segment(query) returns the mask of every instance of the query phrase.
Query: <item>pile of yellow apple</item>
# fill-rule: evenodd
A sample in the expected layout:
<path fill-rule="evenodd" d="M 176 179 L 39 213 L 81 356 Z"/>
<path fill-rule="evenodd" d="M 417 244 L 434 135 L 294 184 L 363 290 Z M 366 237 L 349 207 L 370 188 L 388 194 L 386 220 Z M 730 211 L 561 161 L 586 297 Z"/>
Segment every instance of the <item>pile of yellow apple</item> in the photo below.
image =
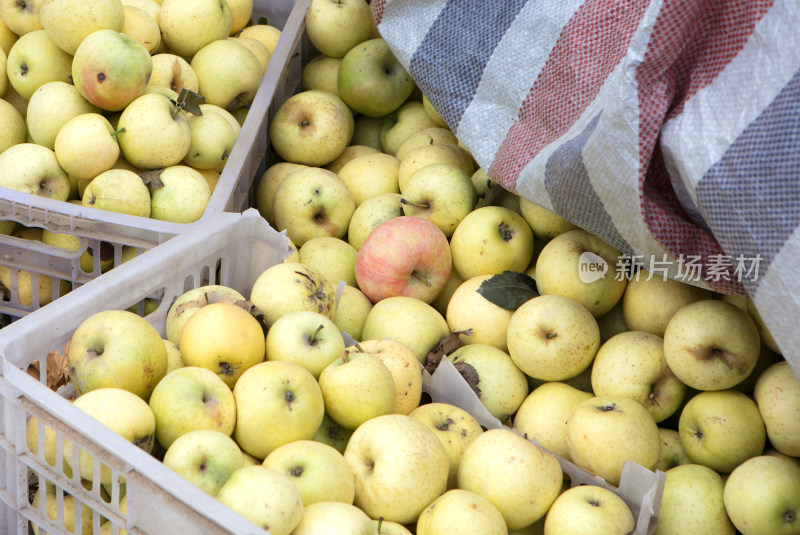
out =
<path fill-rule="evenodd" d="M 202 217 L 282 31 L 266 23 L 252 24 L 253 0 L 35 0 L 26 2 L 0 1 L 0 136 L 0 186 L 48 198 L 111 211 L 179 223 L 193 222 Z M 17 235 L 74 250 L 80 247 L 76 237 L 25 229 L 11 221 L 0 221 L 0 233 Z M 83 270 L 93 273 L 91 253 L 87 252 Z M 113 255 L 103 255 L 103 272 L 113 263 Z"/>
<path fill-rule="evenodd" d="M 272 146 L 279 158 L 259 179 L 255 204 L 265 219 L 291 241 L 288 258 L 258 275 L 247 295 L 219 284 L 189 290 L 171 304 L 162 336 L 147 321 L 128 311 L 106 311 L 87 318 L 73 334 L 67 354 L 71 380 L 78 396 L 74 403 L 225 504 L 274 535 L 338 533 L 444 535 L 464 533 L 573 535 L 645 533 L 620 495 L 600 485 L 571 486 L 561 463 L 570 462 L 617 487 L 626 461 L 666 473 L 655 534 L 799 534 L 800 525 L 800 383 L 749 299 L 722 295 L 648 271 L 614 273 L 620 251 L 533 202 L 503 190 L 475 162 L 375 32 L 368 6 L 363 0 L 312 0 L 306 20 L 307 33 L 320 55 L 305 66 L 302 91 L 279 107 L 269 128 Z M 432 402 L 424 395 L 426 377 L 445 362 L 453 365 L 487 414 L 503 425 L 485 429 L 485 418 L 454 403 Z M 584 253 L 611 269 L 582 271 Z M 96 479 L 89 456 L 79 466 L 81 478 Z M 29 448 L 35 449 L 41 426 L 29 421 Z"/>

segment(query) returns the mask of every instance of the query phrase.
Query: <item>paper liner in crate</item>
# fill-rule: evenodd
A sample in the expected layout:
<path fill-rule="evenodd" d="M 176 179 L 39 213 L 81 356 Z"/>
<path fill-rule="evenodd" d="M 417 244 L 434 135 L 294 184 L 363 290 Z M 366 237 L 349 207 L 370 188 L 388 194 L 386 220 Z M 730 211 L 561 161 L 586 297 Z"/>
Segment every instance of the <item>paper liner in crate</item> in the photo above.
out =
<path fill-rule="evenodd" d="M 608 489 L 622 498 L 628 506 L 636 519 L 636 525 L 633 535 L 651 535 L 655 532 L 656 520 L 666 477 L 666 473 L 659 471 L 653 472 L 629 460 L 624 464 L 619 487 L 614 487 L 601 478 L 593 475 L 571 462 L 553 453 L 558 460 L 564 473 L 569 475 L 573 487 L 582 484 L 599 486 Z M 486 429 L 507 428 L 496 418 L 489 413 L 473 390 L 448 358 L 443 357 L 433 373 L 423 369 L 423 390 L 431 396 L 432 401 L 451 404 L 467 411 Z M 538 446 L 543 447 L 535 437 L 525 437 Z"/>
<path fill-rule="evenodd" d="M 485 2 L 480 0 L 372 0 L 378 30 L 437 111 L 486 172 L 508 190 L 557 213 L 615 246 L 628 260 L 680 280 L 732 295 L 750 296 L 796 375 L 800 376 L 800 329 L 800 218 L 800 53 L 800 4 L 793 0 L 718 2 L 673 0 L 616 2 L 590 0 Z"/>

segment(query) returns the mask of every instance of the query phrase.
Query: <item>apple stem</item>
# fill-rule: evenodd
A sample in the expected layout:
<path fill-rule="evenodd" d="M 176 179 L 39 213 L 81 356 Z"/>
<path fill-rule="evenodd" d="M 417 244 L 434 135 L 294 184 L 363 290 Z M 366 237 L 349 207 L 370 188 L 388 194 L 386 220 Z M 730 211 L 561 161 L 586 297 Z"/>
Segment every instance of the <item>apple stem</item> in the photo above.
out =
<path fill-rule="evenodd" d="M 175 110 L 171 115 L 172 119 L 175 119 L 180 111 L 180 109 L 177 105 L 175 108 Z"/>
<path fill-rule="evenodd" d="M 241 95 L 237 95 L 236 100 L 245 108 L 249 109 L 250 107 L 250 103 L 249 103 L 243 99 Z"/>
<path fill-rule="evenodd" d="M 308 120 L 303 120 L 298 123 L 298 126 L 301 127 L 309 126 L 309 124 L 310 124 Z"/>
<path fill-rule="evenodd" d="M 420 204 L 414 203 L 405 199 L 406 198 L 401 198 L 400 202 L 403 204 L 412 206 L 420 208 L 428 209 L 430 208 L 430 204 Z"/>
<path fill-rule="evenodd" d="M 725 365 L 729 370 L 733 370 L 734 367 L 729 361 L 724 350 L 715 347 L 711 350 L 712 354 L 720 359 Z"/>
<path fill-rule="evenodd" d="M 383 521 L 384 521 L 384 516 L 383 518 L 382 516 L 378 518 L 377 523 L 377 531 L 379 535 L 380 535 Z"/>
<path fill-rule="evenodd" d="M 420 274 L 416 271 L 412 271 L 411 275 L 415 277 L 425 284 L 427 288 L 432 286 L 432 284 Z"/>
<path fill-rule="evenodd" d="M 324 325 L 320 324 L 311 336 L 309 342 L 313 345 L 316 341 L 319 333 L 324 327 Z"/>
<path fill-rule="evenodd" d="M 359 353 L 360 352 L 365 352 L 358 342 L 357 343 L 356 341 L 355 346 Z"/>
<path fill-rule="evenodd" d="M 116 137 L 118 134 L 123 133 L 126 131 L 126 128 L 124 127 L 115 131 L 110 134 L 112 137 Z"/>

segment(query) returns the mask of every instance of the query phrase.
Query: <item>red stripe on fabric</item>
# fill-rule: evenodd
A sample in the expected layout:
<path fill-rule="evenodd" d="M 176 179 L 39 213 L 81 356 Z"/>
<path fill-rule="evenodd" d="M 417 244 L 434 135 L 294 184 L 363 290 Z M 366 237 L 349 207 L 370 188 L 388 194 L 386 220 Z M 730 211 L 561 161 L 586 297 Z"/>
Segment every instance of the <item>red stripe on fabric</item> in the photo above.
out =
<path fill-rule="evenodd" d="M 636 73 L 639 105 L 640 202 L 643 217 L 653 237 L 667 250 L 674 254 L 695 255 L 724 254 L 716 240 L 694 224 L 686 215 L 673 189 L 657 144 L 658 135 L 664 121 L 680 113 L 688 99 L 710 83 L 740 51 L 752 34 L 755 26 L 773 3 L 768 0 L 708 0 L 701 2 L 686 0 L 666 0 L 661 8 L 653 29 L 643 60 Z M 744 295 L 743 285 L 733 282 L 715 282 L 715 290 Z"/>
<path fill-rule="evenodd" d="M 505 137 L 488 172 L 506 188 L 515 191 L 515 185 L 521 171 L 543 148 L 564 134 L 584 112 L 598 93 L 609 75 L 626 53 L 630 39 L 637 28 L 649 2 L 648 0 L 628 1 L 590 0 L 582 4 L 563 29 L 542 70 L 523 101 L 516 121 Z"/>
<path fill-rule="evenodd" d="M 376 25 L 379 25 L 381 23 L 384 10 L 385 6 L 385 0 L 371 0 L 371 6 L 373 11 L 373 15 Z"/>

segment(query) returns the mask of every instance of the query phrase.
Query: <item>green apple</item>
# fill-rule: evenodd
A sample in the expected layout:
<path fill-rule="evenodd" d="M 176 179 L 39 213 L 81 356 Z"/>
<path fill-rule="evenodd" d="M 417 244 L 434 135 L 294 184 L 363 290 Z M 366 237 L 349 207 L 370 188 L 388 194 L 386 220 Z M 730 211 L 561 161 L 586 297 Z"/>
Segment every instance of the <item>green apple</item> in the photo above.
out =
<path fill-rule="evenodd" d="M 73 405 L 82 410 L 133 444 L 150 453 L 153 448 L 156 422 L 153 414 L 146 401 L 139 396 L 124 389 L 112 388 L 98 388 L 80 395 L 73 401 Z M 94 460 L 90 454 L 81 449 L 79 456 L 79 470 L 81 478 L 91 481 L 97 480 L 109 486 L 112 481 L 112 470 L 101 462 L 100 475 L 94 472 Z M 73 446 L 71 442 L 64 441 L 64 456 L 68 459 L 73 459 Z"/>
<path fill-rule="evenodd" d="M 234 303 L 241 301 L 245 301 L 245 297 L 235 289 L 222 285 L 205 285 L 185 291 L 170 306 L 166 319 L 166 331 L 167 339 L 179 347 L 181 330 L 187 319 L 201 308 L 208 304 L 222 301 Z"/>
<path fill-rule="evenodd" d="M 394 391 L 395 395 L 393 413 L 400 414 L 409 414 L 419 406 L 422 392 L 422 375 L 419 364 L 413 352 L 405 345 L 393 339 L 386 338 L 378 340 L 366 340 L 346 348 L 345 353 L 349 355 L 368 354 L 376 357 L 383 362 L 391 374 L 394 384 Z"/>
<path fill-rule="evenodd" d="M 723 491 L 724 485 L 722 477 L 712 469 L 698 464 L 685 464 L 667 469 L 655 535 L 703 535 L 711 533 L 722 535 L 733 535 L 735 531 L 727 515 L 723 501 Z"/>
<path fill-rule="evenodd" d="M 195 366 L 184 366 L 166 375 L 155 387 L 149 401 L 149 405 L 156 418 L 156 440 L 165 449 L 169 449 L 173 442 L 186 433 L 200 429 L 214 430 L 228 436 L 232 435 L 236 420 L 236 406 L 230 387 L 211 370 Z"/>
<path fill-rule="evenodd" d="M 470 178 L 461 168 L 449 163 L 435 163 L 423 167 L 414 172 L 409 178 L 403 189 L 401 202 L 405 215 L 421 217 L 435 223 L 444 233 L 450 239 L 457 227 L 473 210 L 477 201 L 477 194 Z"/>
<path fill-rule="evenodd" d="M 430 304 L 441 314 L 446 317 L 448 305 L 451 298 L 460 285 L 465 281 L 460 276 L 455 269 L 451 269 L 449 276 L 444 286 L 438 295 Z M 498 336 L 505 339 L 504 333 Z M 507 347 L 503 350 L 507 351 Z"/>
<path fill-rule="evenodd" d="M 354 429 L 370 419 L 393 412 L 395 403 L 395 385 L 391 372 L 381 359 L 368 353 L 346 352 L 343 356 L 336 359 L 323 370 L 319 377 L 319 386 L 324 399 L 325 409 L 332 419 L 345 428 Z"/>
<path fill-rule="evenodd" d="M 462 455 L 458 470 L 457 479 L 458 488 L 474 492 L 491 502 L 500 511 L 509 530 L 524 528 L 542 518 L 561 491 L 563 475 L 558 458 L 508 428 L 488 429 L 480 434 L 468 445 Z"/>
<path fill-rule="evenodd" d="M 179 111 L 175 104 L 166 97 L 158 94 L 144 94 L 126 106 L 119 119 L 117 128 L 124 131 L 116 136 L 125 159 L 133 165 L 142 169 L 156 169 L 179 164 L 188 153 L 191 146 L 191 130 L 185 113 Z"/>
<path fill-rule="evenodd" d="M 293 95 L 281 104 L 270 122 L 269 137 L 275 151 L 284 161 L 311 166 L 322 166 L 331 162 L 341 154 L 352 138 L 354 127 L 353 113 L 339 96 L 322 90 L 307 90 Z"/>
<path fill-rule="evenodd" d="M 436 123 L 428 115 L 420 101 L 407 100 L 396 110 L 387 115 L 383 119 L 380 132 L 381 147 L 385 153 L 396 156 L 400 147 L 407 138 L 413 134 L 426 129 L 436 127 Z"/>
<path fill-rule="evenodd" d="M 275 219 L 275 228 L 280 231 L 287 230 L 287 234 L 296 246 L 302 247 L 305 242 L 315 237 L 328 236 L 345 238 L 351 218 L 355 208 L 355 201 L 346 184 L 335 174 L 319 167 L 309 167 L 290 173 L 276 189 L 273 200 L 273 211 Z"/>
<path fill-rule="evenodd" d="M 235 40 L 227 39 L 220 39 L 207 44 L 197 51 L 192 58 L 190 64 L 197 76 L 199 84 L 199 91 L 207 103 L 216 105 L 228 110 L 232 110 L 246 103 L 245 95 L 258 87 L 261 81 L 262 69 L 259 60 L 246 46 Z M 225 3 L 226 0 L 197 0 L 214 3 Z M 183 2 L 171 0 L 173 4 L 179 5 L 184 10 Z"/>
<path fill-rule="evenodd" d="M 383 38 L 375 38 L 363 42 L 351 48 L 344 56 L 338 72 L 338 82 L 339 94 L 349 107 L 358 113 L 374 117 L 384 116 L 394 111 L 402 105 L 412 93 L 415 85 L 413 80 L 405 69 L 396 58 Z"/>
<path fill-rule="evenodd" d="M 392 338 L 404 344 L 410 348 L 421 363 L 426 364 L 428 354 L 440 340 L 448 336 L 450 332 L 445 319 L 438 311 L 428 304 L 416 298 L 403 296 L 387 297 L 373 305 L 365 323 L 362 334 L 362 339 L 371 339 Z"/>
<path fill-rule="evenodd" d="M 560 382 L 546 382 L 532 390 L 522 402 L 514 416 L 513 427 L 524 436 L 536 439 L 546 449 L 567 460 L 571 460 L 566 439 L 566 423 L 573 410 L 581 403 L 593 397 L 591 393 L 582 391 L 570 385 Z"/>
<path fill-rule="evenodd" d="M 354 500 L 355 490 L 355 480 L 351 469 L 341 453 L 332 446 L 312 440 L 298 440 L 279 447 L 272 451 L 264 460 L 262 466 L 274 469 L 288 476 L 301 493 L 304 508 L 315 503 L 331 501 L 352 504 Z"/>
<path fill-rule="evenodd" d="M 357 288 L 347 285 L 343 289 L 343 290 L 338 302 L 334 323 L 341 333 L 346 333 L 354 340 L 363 340 L 363 328 L 373 305 L 367 296 Z"/>
<path fill-rule="evenodd" d="M 518 214 L 506 208 L 498 206 L 486 206 L 475 209 L 466 215 L 455 230 L 450 240 L 454 268 L 464 280 L 478 276 L 498 274 L 507 271 L 524 272 L 531 262 L 534 246 L 533 234 L 527 222 Z"/>
<path fill-rule="evenodd" d="M 400 191 L 404 192 L 406 184 L 411 175 L 419 169 L 428 165 L 436 163 L 448 163 L 458 167 L 471 177 L 475 170 L 472 158 L 467 152 L 458 145 L 447 143 L 434 143 L 411 149 L 401 160 L 401 164 L 398 170 L 398 182 Z"/>
<path fill-rule="evenodd" d="M 304 507 L 302 520 L 292 533 L 292 535 L 337 535 L 341 534 L 356 535 L 376 535 L 375 522 L 362 510 L 354 505 L 333 501 L 323 501 Z"/>
<path fill-rule="evenodd" d="M 272 535 L 290 535 L 299 524 L 303 516 L 303 506 L 301 494 L 288 476 L 276 470 L 257 465 L 240 468 L 233 472 L 216 496 L 218 500 L 257 525 L 262 527 Z"/>
<path fill-rule="evenodd" d="M 79 396 L 101 387 L 114 387 L 127 390 L 147 400 L 158 382 L 165 376 L 167 367 L 167 354 L 160 335 L 156 329 L 144 319 L 131 312 L 120 310 L 106 310 L 92 315 L 82 321 L 71 337 L 67 357 L 71 379 Z"/>
<path fill-rule="evenodd" d="M 217 302 L 202 307 L 188 318 L 181 329 L 179 346 L 184 363 L 188 366 L 197 366 L 208 369 L 220 377 L 219 378 L 232 389 L 245 371 L 265 360 L 265 339 L 261 323 L 246 310 L 238 305 L 228 302 Z"/>
<path fill-rule="evenodd" d="M 82 199 L 83 206 L 144 217 L 149 217 L 151 210 L 151 199 L 149 191 L 138 174 L 124 169 L 112 169 L 98 175 L 86 186 Z"/>
<path fill-rule="evenodd" d="M 157 53 L 161 44 L 161 30 L 156 18 L 140 7 L 129 5 L 123 5 L 124 17 L 124 23 L 121 32 L 131 37 L 145 48 L 150 54 Z"/>
<path fill-rule="evenodd" d="M 164 464 L 211 496 L 216 496 L 233 473 L 243 467 L 243 459 L 241 451 L 236 443 L 229 435 L 216 430 L 206 429 L 197 429 L 188 432 L 177 438 L 167 449 L 163 459 Z"/>
<path fill-rule="evenodd" d="M 395 155 L 399 160 L 403 160 L 413 149 L 424 146 L 440 143 L 447 143 L 453 145 L 457 145 L 458 141 L 455 135 L 447 128 L 436 126 L 419 129 L 412 133 L 405 138 L 397 149 Z"/>
<path fill-rule="evenodd" d="M 344 354 L 345 346 L 344 341 L 339 330 L 331 319 L 319 313 L 306 310 L 298 310 L 286 314 L 277 319 L 270 328 L 266 337 L 266 355 L 268 361 L 278 361 L 291 362 L 304 366 L 317 380 L 326 367 Z"/>
<path fill-rule="evenodd" d="M 182 359 L 178 346 L 172 342 L 167 339 L 162 339 L 163 342 L 167 351 L 168 360 L 168 364 L 167 375 L 171 372 L 184 367 L 185 366 Z"/>
<path fill-rule="evenodd" d="M 43 29 L 37 29 L 24 34 L 14 43 L 7 56 L 6 71 L 8 82 L 15 91 L 26 100 L 30 100 L 35 90 L 48 82 L 57 81 L 68 82 L 72 71 L 73 57 L 60 49 L 52 42 Z"/>
<path fill-rule="evenodd" d="M 633 514 L 623 499 L 612 491 L 605 488 L 593 485 L 580 485 L 564 491 L 555 501 L 551 507 L 544 522 L 544 533 L 548 535 L 570 535 L 576 533 L 580 533 L 588 535 L 626 535 L 633 532 L 636 524 Z"/>
<path fill-rule="evenodd" d="M 26 127 L 24 119 L 13 105 L 3 99 L 0 99 L 0 122 L 6 126 L 0 133 L 0 154 L 11 146 L 24 143 L 26 138 Z"/>
<path fill-rule="evenodd" d="M 389 219 L 403 215 L 401 200 L 402 196 L 398 193 L 383 193 L 367 199 L 357 206 L 352 215 L 348 227 L 347 240 L 355 249 L 360 249 L 367 237 L 375 227 Z"/>
<path fill-rule="evenodd" d="M 67 174 L 60 166 L 54 151 L 46 147 L 32 143 L 21 143 L 12 146 L 0 154 L 0 186 L 30 194 L 63 201 L 68 199 L 70 192 L 70 182 Z"/>
<path fill-rule="evenodd" d="M 255 197 L 255 205 L 259 212 L 270 225 L 274 227 L 275 225 L 273 206 L 273 201 L 275 192 L 282 181 L 293 171 L 306 167 L 300 164 L 296 164 L 288 162 L 278 162 L 269 166 L 259 178 L 257 183 Z"/>
<path fill-rule="evenodd" d="M 664 351 L 669 367 L 680 380 L 691 387 L 700 390 L 722 390 L 730 388 L 743 381 L 753 370 L 759 358 L 761 342 L 756 325 L 747 313 L 733 304 L 718 299 L 707 299 L 694 302 L 683 307 L 674 314 L 667 325 L 664 336 Z"/>
<path fill-rule="evenodd" d="M 766 440 L 765 426 L 756 402 L 746 395 L 733 390 L 703 391 L 692 397 L 681 411 L 678 430 L 681 442 L 692 463 L 701 464 L 721 473 L 729 473 L 737 466 L 749 458 L 762 454 Z"/>
<path fill-rule="evenodd" d="M 515 364 L 527 375 L 545 381 L 560 381 L 576 376 L 590 366 L 599 347 L 600 341 L 599 327 L 594 317 L 588 309 L 578 301 L 560 295 L 552 294 L 533 297 L 514 311 L 508 324 L 507 337 L 509 353 Z"/>
<path fill-rule="evenodd" d="M 370 155 L 383 154 L 380 150 L 370 146 L 355 144 L 354 145 L 351 140 L 351 144 L 345 147 L 339 155 L 331 162 L 323 166 L 326 169 L 338 174 L 343 167 L 352 160 L 361 156 Z"/>
<path fill-rule="evenodd" d="M 338 73 L 339 67 L 342 61 L 340 57 L 333 57 L 322 54 L 320 54 L 310 59 L 303 67 L 301 79 L 301 89 L 305 91 L 314 89 L 327 91 L 338 96 Z"/>
<path fill-rule="evenodd" d="M 594 475 L 602 477 L 611 485 L 618 486 L 625 461 L 632 461 L 651 471 L 658 459 L 660 443 L 658 428 L 651 414 L 640 404 L 632 399 L 619 396 L 603 396 L 588 399 L 580 403 L 569 416 L 566 428 L 566 436 L 569 454 L 573 462 Z"/>
<path fill-rule="evenodd" d="M 622 299 L 622 310 L 626 325 L 632 330 L 646 331 L 654 334 L 663 337 L 668 322 L 675 313 L 684 306 L 699 300 L 710 299 L 712 294 L 709 290 L 693 286 L 680 281 L 653 274 L 644 269 L 640 269 L 629 281 Z"/>
<path fill-rule="evenodd" d="M 175 54 L 188 59 L 194 56 L 204 47 L 213 42 L 223 40 L 230 35 L 233 23 L 233 17 L 227 0 L 162 0 L 159 21 L 163 39 L 168 48 Z"/>
<path fill-rule="evenodd" d="M 413 522 L 432 501 L 446 491 L 449 468 L 448 454 L 438 437 L 423 423 L 406 415 L 388 414 L 373 418 L 365 422 L 354 431 L 347 445 L 344 456 L 355 476 L 355 504 L 371 517 L 406 524 Z"/>
<path fill-rule="evenodd" d="M 491 345 L 473 343 L 462 346 L 449 354 L 447 356 L 476 393 L 481 402 L 491 415 L 502 421 L 510 420 L 529 393 L 526 375 L 519 369 L 507 353 Z"/>
<path fill-rule="evenodd" d="M 568 231 L 577 229 L 578 227 L 554 212 L 527 199 L 520 197 L 520 212 L 530 226 L 536 238 L 544 240 L 548 240 L 553 238 L 558 235 Z"/>
<path fill-rule="evenodd" d="M 298 252 L 300 262 L 316 269 L 329 281 L 337 283 L 343 281 L 350 286 L 357 287 L 355 275 L 355 261 L 358 251 L 344 239 L 328 236 L 320 236 L 308 240 L 300 248 Z"/>
<path fill-rule="evenodd" d="M 191 141 L 189 149 L 183 160 L 184 164 L 199 169 L 222 169 L 233 148 L 236 138 L 236 133 L 227 119 L 220 114 L 212 113 L 204 113 L 199 116 L 191 115 L 187 117 L 190 129 L 190 137 Z"/>
<path fill-rule="evenodd" d="M 89 8 L 84 0 L 47 0 L 40 5 L 40 20 L 44 30 L 53 43 L 69 55 L 75 55 L 79 45 L 86 37 L 97 30 L 108 29 L 118 32 L 122 32 L 126 17 L 120 0 L 93 0 Z"/>
<path fill-rule="evenodd" d="M 681 407 L 686 391 L 686 386 L 671 372 L 664 355 L 662 337 L 643 331 L 627 331 L 614 336 L 600 346 L 593 361 L 591 375 L 593 393 L 598 396 L 624 396 L 636 400 L 649 411 L 657 423 L 661 422 L 677 411 Z"/>
<path fill-rule="evenodd" d="M 659 427 L 660 447 L 659 454 L 659 458 L 654 468 L 656 470 L 666 471 L 674 467 L 687 464 L 692 464 L 692 462 L 681 444 L 679 432 L 673 429 Z"/>
<path fill-rule="evenodd" d="M 777 457 L 765 455 L 752 458 L 744 462 L 731 473 L 724 486 L 723 495 L 725 509 L 735 527 L 744 535 L 768 534 L 773 535 L 794 535 L 800 532 L 800 467 L 793 463 Z"/>
<path fill-rule="evenodd" d="M 770 444 L 778 451 L 789 456 L 800 457 L 800 428 L 792 422 L 800 421 L 800 382 L 787 361 L 782 361 L 768 367 L 759 377 L 756 383 L 753 396 L 757 404 L 765 424 Z"/>
<path fill-rule="evenodd" d="M 190 223 L 199 220 L 205 212 L 211 197 L 211 191 L 206 180 L 200 172 L 193 168 L 185 165 L 175 165 L 164 168 L 159 175 L 160 184 L 157 188 L 151 183 L 149 187 L 151 199 L 150 218 L 178 223 Z"/>
<path fill-rule="evenodd" d="M 353 196 L 356 206 L 358 206 L 371 197 L 385 193 L 399 193 L 398 182 L 397 178 L 400 161 L 390 154 L 376 152 L 357 157 L 344 164 L 336 174 L 344 181 Z"/>
<path fill-rule="evenodd" d="M 437 124 L 438 126 L 447 128 L 447 124 L 436 109 L 435 109 L 430 101 L 424 93 L 422 97 L 422 102 L 426 110 L 426 111 Z"/>
<path fill-rule="evenodd" d="M 152 62 L 150 54 L 143 46 L 127 35 L 108 29 L 101 29 L 90 34 L 80 42 L 72 60 L 72 79 L 76 87 L 87 100 L 103 110 L 112 111 L 122 110 L 143 93 L 152 70 Z"/>
<path fill-rule="evenodd" d="M 16 35 L 21 36 L 32 31 L 43 29 L 40 18 L 40 14 L 41 0 L 27 0 L 23 2 L 18 2 L 15 0 L 4 0 L 0 2 L 0 20 Z"/>
<path fill-rule="evenodd" d="M 588 308 L 596 318 L 609 311 L 622 297 L 627 282 L 624 277 L 617 277 L 615 273 L 619 251 L 599 238 L 580 228 L 563 233 L 550 240 L 540 252 L 535 267 L 537 288 L 540 294 L 556 294 L 573 298 Z"/>
<path fill-rule="evenodd" d="M 147 86 L 151 87 L 155 86 L 164 87 L 172 90 L 179 94 L 183 88 L 199 93 L 199 81 L 195 72 L 190 63 L 178 55 L 170 53 L 160 53 L 152 56 L 153 69 L 149 80 Z"/>
<path fill-rule="evenodd" d="M 322 392 L 319 385 L 311 373 L 297 363 L 268 361 L 256 365 L 246 371 L 237 383 L 233 390 L 237 408 L 237 421 L 233 436 L 243 450 L 259 459 L 263 459 L 279 446 L 298 440 L 311 439 L 320 427 L 325 409 Z M 270 429 L 270 433 L 265 433 L 264 429 Z"/>
<path fill-rule="evenodd" d="M 87 101 L 73 85 L 62 81 L 52 81 L 42 85 L 31 95 L 27 110 L 26 123 L 31 139 L 36 143 L 54 149 L 55 140 L 62 127 L 71 119 L 82 114 L 99 113 L 99 109 Z"/>
<path fill-rule="evenodd" d="M 257 277 L 251 289 L 250 300 L 263 314 L 263 320 L 269 328 L 283 315 L 298 310 L 309 310 L 335 320 L 336 304 L 336 287 L 329 283 L 319 271 L 297 262 L 285 262 L 268 268 Z"/>
<path fill-rule="evenodd" d="M 87 112 L 76 116 L 68 120 L 58 132 L 54 144 L 54 151 L 61 167 L 72 177 L 78 179 L 92 179 L 101 173 L 112 168 L 119 157 L 120 151 L 118 143 L 115 137 L 116 133 L 106 118 L 98 113 Z"/>
<path fill-rule="evenodd" d="M 311 439 L 331 446 L 343 454 L 353 430 L 347 429 L 336 423 L 325 411 L 321 424 Z"/>
<path fill-rule="evenodd" d="M 367 115 L 356 114 L 354 118 L 354 129 L 351 144 L 358 145 L 368 146 L 382 152 L 380 141 L 380 128 L 383 120 L 383 116 L 371 117 Z M 338 93 L 338 84 L 337 86 L 337 95 Z"/>
<path fill-rule="evenodd" d="M 431 429 L 445 448 L 449 461 L 448 481 L 447 488 L 451 489 L 456 488 L 458 467 L 463 453 L 466 448 L 483 430 L 479 422 L 467 411 L 455 405 L 447 403 L 434 402 L 422 404 L 411 412 L 409 416 L 420 421 Z"/>
<path fill-rule="evenodd" d="M 331 57 L 342 58 L 350 49 L 359 44 L 370 39 L 372 30 L 372 12 L 369 5 L 360 0 L 311 0 L 310 4 L 305 17 L 305 26 L 308 37 L 314 47 L 321 53 Z"/>
<path fill-rule="evenodd" d="M 433 500 L 420 515 L 416 523 L 416 535 L 443 535 L 448 534 L 455 535 L 479 533 L 487 535 L 507 535 L 508 531 L 503 515 L 490 501 L 475 492 L 459 489 L 451 489 Z"/>
<path fill-rule="evenodd" d="M 462 344 L 484 344 L 492 346 L 504 352 L 508 352 L 508 346 L 506 333 L 513 311 L 501 307 L 486 299 L 478 290 L 483 283 L 493 275 L 478 275 L 460 283 L 452 293 L 447 303 L 445 316 L 450 332 L 458 332 Z"/>

